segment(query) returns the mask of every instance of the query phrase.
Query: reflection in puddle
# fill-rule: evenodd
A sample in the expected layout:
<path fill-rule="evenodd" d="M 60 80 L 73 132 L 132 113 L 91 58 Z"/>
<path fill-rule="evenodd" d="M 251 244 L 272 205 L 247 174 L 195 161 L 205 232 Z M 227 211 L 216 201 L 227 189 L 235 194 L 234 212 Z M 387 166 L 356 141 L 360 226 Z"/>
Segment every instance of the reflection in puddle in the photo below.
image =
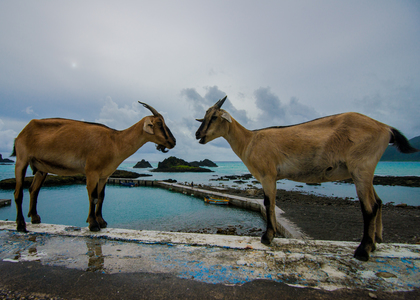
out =
<path fill-rule="evenodd" d="M 18 260 L 23 260 L 40 261 L 40 258 L 38 257 L 38 253 L 36 245 L 37 241 L 35 235 L 30 235 L 27 239 L 30 243 L 29 247 L 28 248 L 22 247 L 24 248 L 20 248 L 14 252 L 15 255 L 13 259 L 17 261 Z M 24 253 L 28 252 L 27 253 L 27 254 Z"/>
<path fill-rule="evenodd" d="M 94 239 L 86 241 L 86 245 L 88 249 L 88 250 L 87 254 L 89 258 L 88 261 L 88 266 L 86 270 L 86 271 L 91 272 L 104 272 L 106 271 L 104 267 L 104 257 L 102 253 L 102 248 L 103 242 L 100 240 L 92 240 Z"/>

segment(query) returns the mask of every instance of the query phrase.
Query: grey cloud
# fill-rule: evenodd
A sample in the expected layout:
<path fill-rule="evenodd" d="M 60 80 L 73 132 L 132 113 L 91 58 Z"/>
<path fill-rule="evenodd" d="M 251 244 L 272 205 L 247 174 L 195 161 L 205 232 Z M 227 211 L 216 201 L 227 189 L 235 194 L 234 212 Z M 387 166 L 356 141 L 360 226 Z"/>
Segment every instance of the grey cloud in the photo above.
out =
<path fill-rule="evenodd" d="M 188 88 L 181 91 L 181 95 L 185 97 L 188 102 L 192 104 L 195 115 L 197 115 L 197 118 L 201 118 L 204 116 L 207 109 L 215 104 L 218 100 L 223 98 L 227 94 L 222 91 L 216 86 L 206 87 L 206 95 L 202 96 L 193 88 Z M 229 95 L 222 108 L 227 111 L 237 120 L 243 125 L 247 125 L 250 121 L 245 110 L 239 110 L 235 108 L 229 99 Z"/>
<path fill-rule="evenodd" d="M 311 120 L 315 118 L 319 117 L 319 113 L 314 109 L 299 102 L 299 100 L 293 96 L 287 104 L 282 104 L 279 97 L 272 92 L 270 87 L 265 88 L 261 87 L 254 92 L 256 106 L 262 111 L 258 118 L 258 126 L 262 127 L 265 126 L 270 126 L 287 125 L 299 123 Z"/>
<path fill-rule="evenodd" d="M 420 89 L 415 84 L 400 86 L 389 82 L 382 86 L 381 90 L 353 101 L 355 108 L 360 112 L 389 125 L 401 130 L 407 137 L 411 138 L 419 135 L 420 125 L 419 113 L 420 111 Z"/>
<path fill-rule="evenodd" d="M 261 87 L 254 92 L 256 100 L 255 102 L 258 108 L 263 111 L 263 118 L 278 119 L 280 120 L 284 118 L 285 114 L 285 110 L 281 108 L 281 104 L 280 100 L 277 96 L 272 93 L 269 87 L 265 88 Z"/>

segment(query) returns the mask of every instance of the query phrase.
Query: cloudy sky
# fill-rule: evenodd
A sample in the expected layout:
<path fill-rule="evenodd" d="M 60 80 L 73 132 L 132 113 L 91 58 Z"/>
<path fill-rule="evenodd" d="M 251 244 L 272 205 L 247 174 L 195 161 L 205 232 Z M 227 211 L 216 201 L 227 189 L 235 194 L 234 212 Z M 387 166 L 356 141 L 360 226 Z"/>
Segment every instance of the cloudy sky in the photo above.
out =
<path fill-rule="evenodd" d="M 224 107 L 236 119 L 249 129 L 298 123 L 319 117 L 349 111 L 357 111 L 400 129 L 409 138 L 420 135 L 420 6 L 417 0 L 382 1 L 281 1 L 211 0 L 195 1 L 0 1 L 0 152 L 5 158 L 11 154 L 14 138 L 32 118 L 60 117 L 102 123 L 119 130 L 125 129 L 151 113 L 138 104 L 138 100 L 148 103 L 162 114 L 177 140 L 177 146 L 167 154 L 158 153 L 150 142 L 128 160 L 160 161 L 171 155 L 190 161 L 207 158 L 214 160 L 238 160 L 223 138 L 204 145 L 199 145 L 193 136 L 199 125 L 194 118 L 202 118 L 206 109 L 223 96 L 229 95 Z"/>

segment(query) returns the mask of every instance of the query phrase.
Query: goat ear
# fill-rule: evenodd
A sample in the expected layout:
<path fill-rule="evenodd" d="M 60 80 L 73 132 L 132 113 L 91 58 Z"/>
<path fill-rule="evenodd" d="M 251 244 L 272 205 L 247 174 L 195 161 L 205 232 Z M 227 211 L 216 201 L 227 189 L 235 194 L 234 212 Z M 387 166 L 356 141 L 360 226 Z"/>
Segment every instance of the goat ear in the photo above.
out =
<path fill-rule="evenodd" d="M 143 131 L 150 134 L 154 134 L 154 130 L 153 128 L 154 126 L 151 120 L 151 118 L 146 118 L 146 119 L 144 123 Z"/>
<path fill-rule="evenodd" d="M 230 114 L 226 112 L 222 112 L 224 113 L 221 115 L 222 118 L 226 120 L 230 123 L 232 123 L 232 120 Z"/>
<path fill-rule="evenodd" d="M 203 122 L 205 120 L 203 119 L 196 119 L 196 121 Z"/>

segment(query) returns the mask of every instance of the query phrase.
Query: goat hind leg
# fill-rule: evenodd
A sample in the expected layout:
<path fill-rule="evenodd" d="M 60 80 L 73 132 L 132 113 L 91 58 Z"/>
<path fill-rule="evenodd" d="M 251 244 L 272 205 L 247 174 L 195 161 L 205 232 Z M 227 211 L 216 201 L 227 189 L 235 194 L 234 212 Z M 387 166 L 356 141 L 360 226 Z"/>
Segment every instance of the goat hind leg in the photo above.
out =
<path fill-rule="evenodd" d="M 383 240 L 382 235 L 383 230 L 382 217 L 382 201 L 377 194 L 375 190 L 374 189 L 374 193 L 377 205 L 378 205 L 378 209 L 376 219 L 375 243 L 382 243 Z"/>
<path fill-rule="evenodd" d="M 105 188 L 107 179 L 103 180 L 102 178 L 99 182 L 98 187 L 98 192 L 99 190 L 98 197 L 98 202 L 96 206 L 95 216 L 100 228 L 106 228 L 107 226 L 107 222 L 103 219 L 102 212 L 102 208 L 105 195 Z"/>
<path fill-rule="evenodd" d="M 30 203 L 28 217 L 31 217 L 31 220 L 32 224 L 37 224 L 41 223 L 41 219 L 37 212 L 37 200 L 39 193 L 39 191 L 42 185 L 45 180 L 48 173 L 37 171 L 35 174 L 34 178 L 31 185 L 29 189 L 30 195 Z"/>
<path fill-rule="evenodd" d="M 94 177 L 86 175 L 87 179 L 87 188 L 89 199 L 89 210 L 88 217 L 86 222 L 89 223 L 89 230 L 92 231 L 100 231 L 100 226 L 96 220 L 95 211 L 95 207 L 98 202 L 98 179 Z"/>
<path fill-rule="evenodd" d="M 354 258 L 364 261 L 368 261 L 369 257 L 369 253 L 374 251 L 376 248 L 375 244 L 376 226 L 376 222 L 379 206 L 376 202 L 372 185 L 364 191 L 359 190 L 356 183 L 356 188 L 358 192 L 358 196 L 360 201 L 364 224 L 364 228 L 362 240 L 360 244 L 356 250 L 354 254 Z"/>
<path fill-rule="evenodd" d="M 23 195 L 23 183 L 26 172 L 28 165 L 29 164 L 22 164 L 18 159 L 16 160 L 15 171 L 16 185 L 14 195 L 16 205 L 17 213 L 16 224 L 17 222 L 17 231 L 22 232 L 27 232 L 26 227 L 25 219 L 24 218 L 22 209 Z"/>
<path fill-rule="evenodd" d="M 261 239 L 261 243 L 268 245 L 271 243 L 276 233 L 277 224 L 275 214 L 276 187 L 276 182 L 273 183 L 263 183 L 264 197 L 264 203 L 266 210 L 267 228 Z"/>

